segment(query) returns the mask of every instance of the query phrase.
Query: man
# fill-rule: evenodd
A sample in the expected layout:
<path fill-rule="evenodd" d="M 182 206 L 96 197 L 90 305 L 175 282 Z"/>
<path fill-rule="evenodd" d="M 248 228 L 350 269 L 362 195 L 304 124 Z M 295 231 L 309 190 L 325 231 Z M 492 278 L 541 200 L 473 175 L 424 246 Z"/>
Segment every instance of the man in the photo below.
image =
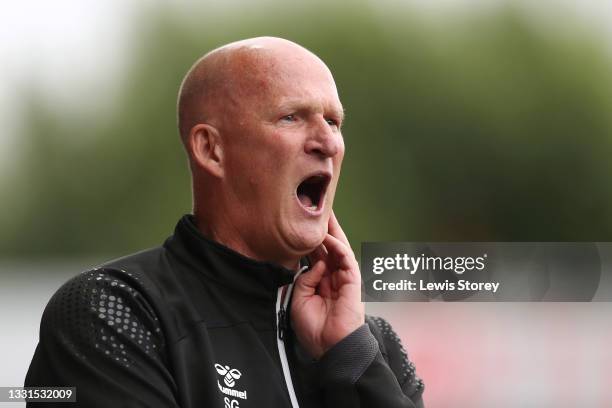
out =
<path fill-rule="evenodd" d="M 360 273 L 348 241 L 331 209 L 344 152 L 341 130 L 343 111 L 332 75 L 320 58 L 298 45 L 283 39 L 264 37 L 232 43 L 208 53 L 193 66 L 183 81 L 178 100 L 179 131 L 188 155 L 193 184 L 193 215 L 184 216 L 165 245 L 117 260 L 73 278 L 56 293 L 45 310 L 41 326 L 40 341 L 26 379 L 26 386 L 77 386 L 77 406 L 98 407 L 421 407 L 423 387 L 394 332 L 384 320 L 365 316 L 360 297 Z"/>

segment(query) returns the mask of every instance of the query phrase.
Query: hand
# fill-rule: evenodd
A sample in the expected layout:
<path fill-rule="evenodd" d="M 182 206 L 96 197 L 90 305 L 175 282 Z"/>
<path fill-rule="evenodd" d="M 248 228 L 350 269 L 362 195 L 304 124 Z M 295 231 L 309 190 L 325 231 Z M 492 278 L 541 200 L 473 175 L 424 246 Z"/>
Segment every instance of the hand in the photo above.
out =
<path fill-rule="evenodd" d="M 351 247 L 333 212 L 331 213 L 327 234 L 322 244 L 310 254 L 312 265 L 311 269 L 299 276 L 294 286 L 291 310 L 291 323 L 301 345 L 314 357 L 319 359 L 328 349 L 365 323 L 365 310 L 361 298 L 361 279 L 358 265 Z"/>

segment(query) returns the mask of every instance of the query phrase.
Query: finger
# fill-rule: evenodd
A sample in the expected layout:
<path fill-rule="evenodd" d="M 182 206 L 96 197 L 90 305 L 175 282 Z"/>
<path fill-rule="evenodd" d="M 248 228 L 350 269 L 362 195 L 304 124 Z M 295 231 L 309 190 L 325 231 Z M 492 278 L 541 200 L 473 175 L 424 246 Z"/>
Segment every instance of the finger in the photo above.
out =
<path fill-rule="evenodd" d="M 328 251 L 327 250 L 323 244 L 322 244 L 313 250 L 308 256 L 311 262 L 311 266 L 315 264 L 316 262 L 320 260 L 324 260 L 327 256 Z"/>
<path fill-rule="evenodd" d="M 332 291 L 331 281 L 331 277 L 329 271 L 326 267 L 326 271 L 323 276 L 317 288 L 317 292 L 320 296 L 324 298 L 328 298 L 331 297 Z"/>
<path fill-rule="evenodd" d="M 352 284 L 360 281 L 361 278 L 358 265 L 351 250 L 336 238 L 328 234 L 324 242 L 329 252 L 328 260 L 327 263 L 332 273 L 330 277 L 332 280 L 332 288 L 338 288 L 347 283 Z"/>
<path fill-rule="evenodd" d="M 335 215 L 334 211 L 332 210 L 329 220 L 328 224 L 328 228 L 329 234 L 337 238 L 345 244 L 350 247 L 350 244 Z"/>
<path fill-rule="evenodd" d="M 328 253 L 328 260 L 330 256 L 336 262 L 341 264 L 338 266 L 342 266 L 346 263 L 347 267 L 354 256 L 350 247 L 343 242 L 341 240 L 328 233 L 323 242 L 327 249 Z"/>
<path fill-rule="evenodd" d="M 295 283 L 293 296 L 303 297 L 310 296 L 314 295 L 317 287 L 321 281 L 326 269 L 325 264 L 322 260 L 318 260 L 313 266 L 310 270 L 301 274 L 297 279 Z"/>

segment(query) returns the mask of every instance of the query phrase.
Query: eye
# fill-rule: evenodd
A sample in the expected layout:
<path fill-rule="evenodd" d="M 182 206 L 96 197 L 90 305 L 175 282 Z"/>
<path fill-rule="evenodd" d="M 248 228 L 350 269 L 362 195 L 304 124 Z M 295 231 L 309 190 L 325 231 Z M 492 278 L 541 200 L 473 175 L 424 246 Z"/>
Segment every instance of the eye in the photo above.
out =
<path fill-rule="evenodd" d="M 337 120 L 329 118 L 327 118 L 326 121 L 330 126 L 334 126 L 339 128 L 339 124 Z"/>
<path fill-rule="evenodd" d="M 293 122 L 297 120 L 296 115 L 292 114 L 288 115 L 286 115 L 282 117 L 281 116 L 281 121 L 289 122 Z"/>

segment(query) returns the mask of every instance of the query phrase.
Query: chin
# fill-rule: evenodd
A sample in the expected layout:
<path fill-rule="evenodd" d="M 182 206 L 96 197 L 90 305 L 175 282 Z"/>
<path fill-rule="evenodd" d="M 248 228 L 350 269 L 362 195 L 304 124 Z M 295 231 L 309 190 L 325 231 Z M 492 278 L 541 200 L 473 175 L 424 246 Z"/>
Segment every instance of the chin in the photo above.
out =
<path fill-rule="evenodd" d="M 299 256 L 303 256 L 309 254 L 323 242 L 327 233 L 327 226 L 313 225 L 299 227 L 291 240 L 291 246 Z"/>

